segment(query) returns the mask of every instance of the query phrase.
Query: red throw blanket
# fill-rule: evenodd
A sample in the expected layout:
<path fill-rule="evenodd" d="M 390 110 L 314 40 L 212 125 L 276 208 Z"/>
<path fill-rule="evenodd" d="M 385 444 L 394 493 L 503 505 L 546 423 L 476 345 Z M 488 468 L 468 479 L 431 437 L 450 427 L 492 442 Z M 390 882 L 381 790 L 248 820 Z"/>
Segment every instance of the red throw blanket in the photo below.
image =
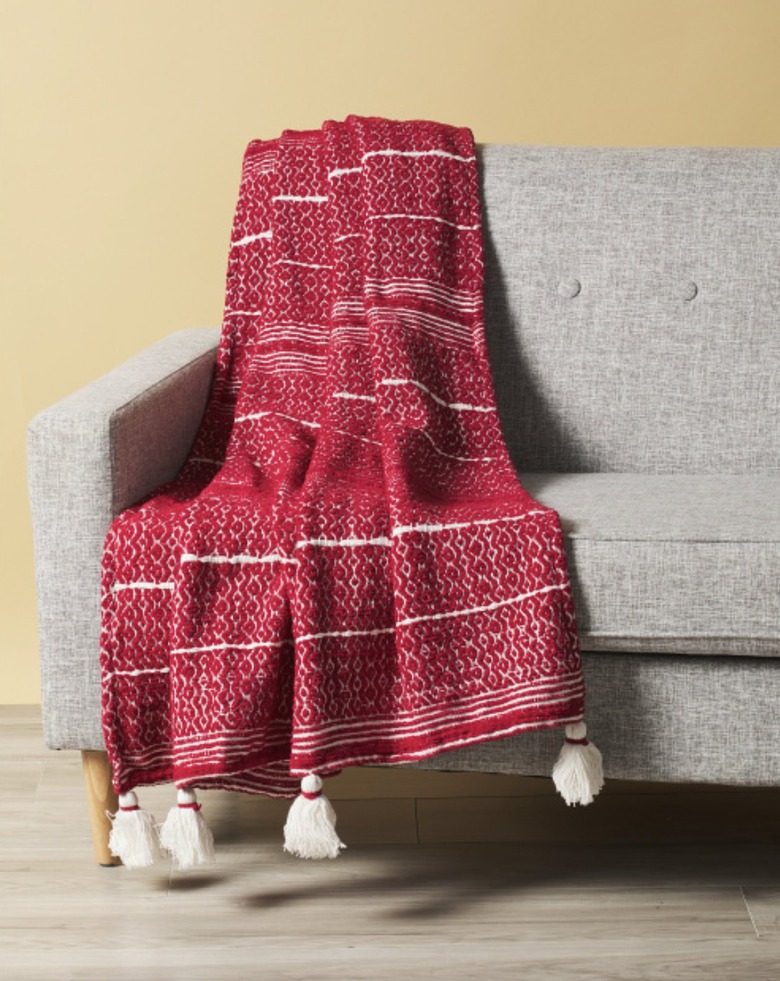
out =
<path fill-rule="evenodd" d="M 179 477 L 115 518 L 105 542 L 102 603 L 103 724 L 117 791 L 163 781 L 293 797 L 304 773 L 329 774 L 352 764 L 390 764 L 419 760 L 450 748 L 583 719 L 583 680 L 559 516 L 530 497 L 519 482 L 501 434 L 485 341 L 480 197 L 472 132 L 430 122 L 398 122 L 353 116 L 309 132 L 285 131 L 279 139 L 251 142 L 246 152 L 229 256 L 225 315 L 209 402 L 191 453 Z"/>

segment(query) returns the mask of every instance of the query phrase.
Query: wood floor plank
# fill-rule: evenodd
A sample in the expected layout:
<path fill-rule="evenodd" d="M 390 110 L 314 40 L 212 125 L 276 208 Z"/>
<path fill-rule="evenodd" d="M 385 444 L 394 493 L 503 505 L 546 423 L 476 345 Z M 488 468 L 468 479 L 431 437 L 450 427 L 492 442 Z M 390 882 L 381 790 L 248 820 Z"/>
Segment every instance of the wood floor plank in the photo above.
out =
<path fill-rule="evenodd" d="M 0 795 L 0 810 L 5 806 L 24 804 L 34 799 L 42 777 L 45 764 L 41 761 L 35 759 L 25 760 L 9 760 L 0 758 L 0 787 L 3 791 Z"/>
<path fill-rule="evenodd" d="M 283 800 L 269 800 L 258 796 L 233 794 L 217 791 L 199 793 L 203 806 L 203 812 L 216 837 L 225 844 L 238 841 L 248 845 L 254 842 L 281 842 L 290 802 Z M 380 799 L 370 797 L 364 800 L 335 800 L 334 805 L 337 815 L 337 831 L 344 841 L 354 844 L 383 843 L 417 843 L 415 799 L 398 798 Z"/>
<path fill-rule="evenodd" d="M 113 949 L 90 948 L 73 951 L 65 966 L 61 951 L 50 949 L 12 954 L 4 962 L 16 981 L 41 980 L 41 970 L 59 972 L 42 976 L 61 979 L 137 981 L 138 977 L 173 979 L 177 981 L 241 981 L 265 977 L 290 981 L 311 981 L 312 977 L 329 981 L 398 981 L 398 977 L 434 979 L 438 981 L 501 981 L 520 978 L 524 981 L 777 981 L 778 947 L 741 940 L 714 941 L 705 948 L 682 941 L 639 943 L 626 950 L 610 940 L 588 944 L 550 942 L 472 944 L 464 941 L 444 947 L 433 944 L 399 946 L 374 937 L 357 937 L 325 944 L 302 942 L 291 949 L 287 944 L 264 940 L 232 950 L 228 958 L 224 945 L 181 943 L 162 950 L 129 943 Z"/>
<path fill-rule="evenodd" d="M 780 941 L 780 885 L 748 885 L 743 888 L 745 900 L 757 935 L 762 939 L 774 939 Z M 778 966 L 778 975 L 780 978 L 780 960 Z"/>
<path fill-rule="evenodd" d="M 589 841 L 645 841 L 758 840 L 762 838 L 770 844 L 776 837 L 774 818 L 780 810 L 780 796 L 773 790 L 749 796 L 749 807 L 741 790 L 724 791 L 716 795 L 683 794 L 649 797 L 643 794 L 599 797 L 588 807 L 568 807 L 558 797 L 502 798 L 418 799 L 419 834 L 421 842 L 514 841 L 540 841 L 558 839 Z"/>
<path fill-rule="evenodd" d="M 41 712 L 41 706 L 36 704 L 20 704 L 16 705 L 0 704 L 0 727 L 2 727 L 4 734 L 9 726 L 18 724 L 25 725 L 33 724 L 39 727 L 38 736 L 40 736 Z"/>
<path fill-rule="evenodd" d="M 586 904 L 577 892 L 511 889 L 497 895 L 478 890 L 470 894 L 449 893 L 445 884 L 407 883 L 393 890 L 390 871 L 379 879 L 357 876 L 316 889 L 309 880 L 250 884 L 220 890 L 172 891 L 163 902 L 147 896 L 134 904 L 133 917 L 126 917 L 124 903 L 133 900 L 133 892 L 122 890 L 115 903 L 107 903 L 105 894 L 71 895 L 69 902 L 80 912 L 63 927 L 64 911 L 60 903 L 44 907 L 21 895 L 2 909 L 1 950 L 10 931 L 15 945 L 45 946 L 47 936 L 66 949 L 90 946 L 98 936 L 107 947 L 135 939 L 147 946 L 164 947 L 190 936 L 194 945 L 223 943 L 229 951 L 263 939 L 293 946 L 302 939 L 323 944 L 359 937 L 419 947 L 461 943 L 514 942 L 569 944 L 574 923 L 579 944 L 620 939 L 625 946 L 654 939 L 659 945 L 672 939 L 703 944 L 715 940 L 756 938 L 738 890 L 716 888 L 691 890 L 684 897 L 669 888 L 637 889 L 615 897 L 605 891 L 590 896 Z"/>
<path fill-rule="evenodd" d="M 0 724 L 0 760 L 15 760 L 42 759 L 51 752 L 45 745 L 39 720 L 23 715 L 18 715 L 9 720 L 3 720 Z"/>

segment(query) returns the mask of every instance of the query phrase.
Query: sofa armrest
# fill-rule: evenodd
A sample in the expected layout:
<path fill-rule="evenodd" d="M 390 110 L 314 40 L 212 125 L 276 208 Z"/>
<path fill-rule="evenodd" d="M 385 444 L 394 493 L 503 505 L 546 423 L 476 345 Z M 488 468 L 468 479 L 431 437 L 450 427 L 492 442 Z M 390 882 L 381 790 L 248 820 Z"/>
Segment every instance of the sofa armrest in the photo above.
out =
<path fill-rule="evenodd" d="M 198 328 L 178 331 L 133 357 L 108 374 L 37 414 L 28 427 L 28 480 L 34 539 L 45 739 L 50 748 L 101 749 L 99 651 L 100 617 L 100 566 L 106 533 L 114 516 L 156 487 L 174 478 L 185 461 L 201 421 L 211 383 L 219 334 L 218 328 Z"/>

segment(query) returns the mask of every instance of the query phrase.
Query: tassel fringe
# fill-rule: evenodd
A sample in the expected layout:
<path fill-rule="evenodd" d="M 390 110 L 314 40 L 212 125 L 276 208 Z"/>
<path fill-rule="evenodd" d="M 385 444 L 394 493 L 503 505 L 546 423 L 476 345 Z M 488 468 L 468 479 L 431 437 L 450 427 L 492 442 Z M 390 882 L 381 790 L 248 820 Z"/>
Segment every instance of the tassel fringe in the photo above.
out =
<path fill-rule="evenodd" d="M 215 855 L 213 835 L 201 813 L 201 806 L 198 802 L 194 791 L 189 789 L 179 789 L 177 796 L 178 804 L 171 808 L 165 821 L 160 829 L 160 842 L 163 848 L 171 854 L 180 869 L 186 869 L 215 862 Z"/>
<path fill-rule="evenodd" d="M 291 805 L 284 831 L 284 850 L 301 858 L 312 859 L 337 858 L 341 849 L 346 847 L 340 840 L 335 830 L 336 814 L 329 800 L 322 792 L 322 781 L 317 775 L 308 775 L 301 781 L 301 792 Z"/>
<path fill-rule="evenodd" d="M 119 858 L 127 868 L 139 868 L 151 866 L 161 857 L 155 820 L 152 814 L 140 807 L 135 792 L 129 792 L 119 796 L 119 810 L 114 814 L 106 813 L 112 823 L 108 844 L 112 855 Z"/>
<path fill-rule="evenodd" d="M 601 753 L 586 737 L 586 726 L 583 722 L 566 726 L 566 741 L 554 766 L 552 776 L 557 790 L 569 805 L 589 805 L 603 787 L 604 783 L 602 757 Z"/>

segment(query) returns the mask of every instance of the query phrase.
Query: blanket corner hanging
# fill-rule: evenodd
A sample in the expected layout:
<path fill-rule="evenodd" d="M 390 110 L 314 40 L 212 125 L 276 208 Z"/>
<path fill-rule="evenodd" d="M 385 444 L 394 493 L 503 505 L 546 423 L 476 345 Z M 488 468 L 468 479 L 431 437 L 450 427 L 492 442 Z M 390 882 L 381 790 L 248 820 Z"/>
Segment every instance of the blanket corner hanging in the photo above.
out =
<path fill-rule="evenodd" d="M 500 429 L 484 335 L 481 211 L 474 141 L 470 130 L 432 122 L 353 117 L 249 144 L 245 154 L 229 254 L 224 320 L 208 407 L 180 476 L 114 519 L 104 547 L 102 603 L 103 726 L 117 792 L 168 780 L 186 792 L 199 786 L 293 797 L 304 775 L 329 775 L 349 765 L 414 762 L 444 750 L 534 729 L 568 725 L 571 748 L 584 745 L 581 661 L 558 514 L 529 497 L 517 478 Z"/>

